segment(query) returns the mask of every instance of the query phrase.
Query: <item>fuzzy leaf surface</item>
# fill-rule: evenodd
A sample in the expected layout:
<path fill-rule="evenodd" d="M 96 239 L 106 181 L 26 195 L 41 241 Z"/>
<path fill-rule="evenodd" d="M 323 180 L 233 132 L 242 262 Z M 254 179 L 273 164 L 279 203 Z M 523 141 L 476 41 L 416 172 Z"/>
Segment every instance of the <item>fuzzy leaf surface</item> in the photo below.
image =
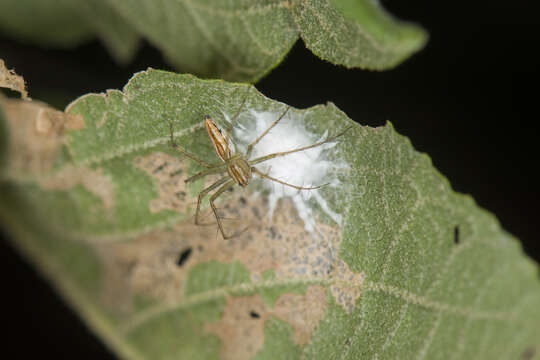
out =
<path fill-rule="evenodd" d="M 407 138 L 396 133 L 391 124 L 376 129 L 355 124 L 332 104 L 301 110 L 292 108 L 268 136 L 283 126 L 291 126 L 290 138 L 298 132 L 310 133 L 316 142 L 330 129 L 353 127 L 319 154 L 318 162 L 334 164 L 326 175 L 332 182 L 305 199 L 287 196 L 278 200 L 271 220 L 269 212 L 272 196 L 284 192 L 282 187 L 265 187 L 266 180 L 255 180 L 244 189 L 238 186 L 218 199 L 217 206 L 228 216 L 227 227 L 252 226 L 241 235 L 226 241 L 216 234 L 216 225 L 197 226 L 192 223 L 197 193 L 217 178 L 213 176 L 186 185 L 183 180 L 203 169 L 169 146 L 169 120 L 173 124 L 175 142 L 210 163 L 217 160 L 204 129 L 203 118 L 208 114 L 224 129 L 246 99 L 234 124 L 233 139 L 241 150 L 247 144 L 236 130 L 244 127 L 253 140 L 260 132 L 255 126 L 263 115 L 275 120 L 287 106 L 266 98 L 243 84 L 200 80 L 192 76 L 150 70 L 136 74 L 122 91 L 86 95 L 74 101 L 62 114 L 41 104 L 2 99 L 10 142 L 1 184 L 0 221 L 13 237 L 13 244 L 35 264 L 80 313 L 92 329 L 122 358 L 135 359 L 434 359 L 509 359 L 538 354 L 540 326 L 538 266 L 524 256 L 518 240 L 502 230 L 494 216 L 479 208 L 470 197 L 453 192 L 447 180 L 435 170 L 428 157 L 415 151 Z M 307 229 L 306 222 L 313 220 L 314 231 Z"/>
<path fill-rule="evenodd" d="M 378 1 L 366 0 L 308 0 L 300 2 L 293 10 L 296 22 L 301 30 L 301 36 L 309 49 L 322 59 L 351 68 L 361 68 L 375 70 L 384 70 L 394 67 L 416 52 L 423 48 L 428 38 L 426 31 L 416 24 L 404 22 L 394 18 L 382 8 Z"/>
<path fill-rule="evenodd" d="M 65 0 L 7 0 L 0 3 L 0 29 L 20 39 L 44 46 L 71 47 L 96 36 L 101 39 L 114 57 L 121 62 L 129 62 L 137 48 L 139 37 L 144 37 L 161 50 L 168 61 L 182 71 L 196 74 L 201 77 L 250 82 L 255 82 L 279 64 L 298 40 L 302 38 L 308 48 L 320 58 L 346 67 L 379 70 L 392 68 L 422 48 L 427 40 L 427 34 L 420 26 L 395 19 L 376 2 L 369 0 L 236 0 L 224 2 L 219 0 L 165 0 L 158 2 L 142 0 L 92 0 L 81 2 Z"/>

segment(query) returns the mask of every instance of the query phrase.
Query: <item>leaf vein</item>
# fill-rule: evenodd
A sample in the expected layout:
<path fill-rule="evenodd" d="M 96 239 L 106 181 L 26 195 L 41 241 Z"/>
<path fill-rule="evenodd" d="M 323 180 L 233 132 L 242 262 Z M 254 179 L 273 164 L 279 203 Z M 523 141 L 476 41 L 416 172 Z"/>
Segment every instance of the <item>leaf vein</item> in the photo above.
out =
<path fill-rule="evenodd" d="M 193 7 L 193 2 L 189 0 L 182 0 L 184 6 L 202 35 L 213 50 L 224 59 L 237 71 L 242 72 L 248 74 L 253 74 L 257 73 L 261 69 L 257 68 L 252 68 L 243 66 L 236 62 L 235 58 L 230 56 L 219 46 L 214 41 L 211 34 L 208 31 L 202 20 L 195 11 L 196 8 Z"/>
<path fill-rule="evenodd" d="M 429 299 L 396 287 L 376 282 L 365 281 L 361 284 L 353 282 L 340 280 L 335 278 L 307 277 L 300 278 L 281 279 L 252 283 L 242 283 L 231 286 L 225 286 L 192 295 L 184 298 L 179 301 L 159 305 L 150 308 L 138 314 L 129 321 L 123 326 L 124 332 L 130 332 L 144 323 L 157 317 L 166 312 L 180 309 L 206 302 L 237 293 L 256 292 L 257 290 L 287 285 L 321 285 L 325 286 L 336 285 L 340 285 L 350 287 L 358 287 L 362 288 L 364 292 L 380 292 L 403 300 L 412 304 L 417 305 L 433 310 L 438 313 L 447 313 L 473 319 L 487 319 L 503 321 L 508 321 L 515 320 L 515 317 L 506 312 L 492 312 L 480 311 L 467 307 L 459 307 Z"/>
<path fill-rule="evenodd" d="M 81 161 L 81 165 L 87 166 L 97 164 L 119 157 L 124 156 L 128 154 L 153 147 L 157 145 L 166 143 L 170 140 L 170 136 L 162 136 L 164 137 L 159 137 L 137 144 L 131 144 L 126 146 L 120 147 L 110 152 L 90 157 L 87 158 Z M 175 137 L 179 136 L 183 136 L 187 134 L 203 128 L 204 124 L 202 121 L 188 128 L 174 132 Z"/>
<path fill-rule="evenodd" d="M 407 215 L 404 220 L 399 229 L 394 235 L 391 242 L 388 247 L 389 249 L 387 253 L 386 258 L 384 262 L 383 269 L 381 277 L 381 281 L 385 282 L 384 281 L 388 272 L 390 268 L 390 263 L 393 257 L 396 248 L 403 237 L 402 235 L 407 229 L 410 222 L 414 220 L 414 216 L 418 210 L 422 208 L 425 203 L 422 196 L 420 189 L 412 182 L 410 184 L 415 191 L 417 195 L 415 202 L 411 209 L 407 210 Z M 413 173 L 416 169 L 419 162 L 417 160 L 411 168 L 410 172 Z"/>
<path fill-rule="evenodd" d="M 248 35 L 259 50 L 262 53 L 268 56 L 273 56 L 279 53 L 279 48 L 275 48 L 272 50 L 267 49 L 263 47 L 260 41 L 251 30 L 250 26 L 246 22 L 246 21 L 245 17 L 240 17 L 240 20 L 247 34 Z"/>
<path fill-rule="evenodd" d="M 442 313 L 436 313 L 436 318 L 434 322 L 422 347 L 416 357 L 415 356 L 416 360 L 422 360 L 425 356 L 426 355 L 428 350 L 432 343 L 436 332 L 440 324 L 441 316 L 442 318 Z"/>
<path fill-rule="evenodd" d="M 475 300 L 473 302 L 473 307 L 477 307 L 486 294 L 488 289 L 495 280 L 500 278 L 499 277 L 500 272 L 506 272 L 508 268 L 508 263 L 506 266 L 502 266 L 498 267 L 496 271 L 492 275 L 482 286 L 477 293 Z M 471 325 L 471 319 L 467 318 L 465 323 L 461 330 L 460 337 L 457 343 L 457 348 L 453 355 L 452 359 L 461 358 L 457 355 L 464 351 L 465 347 L 466 333 L 468 332 Z"/>

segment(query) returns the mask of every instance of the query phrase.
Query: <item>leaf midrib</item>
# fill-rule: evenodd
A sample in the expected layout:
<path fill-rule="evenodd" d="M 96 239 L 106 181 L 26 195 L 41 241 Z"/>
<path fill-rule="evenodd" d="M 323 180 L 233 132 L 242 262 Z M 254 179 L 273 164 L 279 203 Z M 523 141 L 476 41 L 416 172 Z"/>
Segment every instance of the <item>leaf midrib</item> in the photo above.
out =
<path fill-rule="evenodd" d="M 183 309 L 239 293 L 255 293 L 269 289 L 297 285 L 316 285 L 329 286 L 336 285 L 351 288 L 359 288 L 363 294 L 369 292 L 381 292 L 402 300 L 410 304 L 417 305 L 433 310 L 438 313 L 444 313 L 464 317 L 470 320 L 484 320 L 517 321 L 515 313 L 503 311 L 479 311 L 469 307 L 454 306 L 449 304 L 429 299 L 425 297 L 391 285 L 366 280 L 360 284 L 356 282 L 344 281 L 337 278 L 305 277 L 307 278 L 293 278 L 263 281 L 257 283 L 245 282 L 230 286 L 223 286 L 207 291 L 198 293 L 185 297 L 179 301 L 154 306 L 136 315 L 121 326 L 122 333 L 129 333 L 135 330 L 145 323 L 167 312 Z"/>

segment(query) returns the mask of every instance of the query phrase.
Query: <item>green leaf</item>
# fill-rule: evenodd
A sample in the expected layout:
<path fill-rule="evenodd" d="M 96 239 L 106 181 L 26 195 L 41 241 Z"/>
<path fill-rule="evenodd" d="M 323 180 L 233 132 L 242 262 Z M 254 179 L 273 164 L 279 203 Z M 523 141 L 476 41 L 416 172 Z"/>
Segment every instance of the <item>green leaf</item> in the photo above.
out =
<path fill-rule="evenodd" d="M 183 181 L 203 168 L 169 146 L 169 121 L 173 124 L 175 142 L 210 164 L 218 161 L 204 128 L 204 116 L 209 114 L 222 129 L 231 121 L 237 152 L 262 133 L 261 124 L 270 123 L 284 113 L 286 105 L 267 99 L 248 85 L 198 79 L 192 76 L 150 70 L 136 74 L 122 91 L 86 95 L 74 101 L 63 115 L 36 103 L 2 100 L 10 135 L 9 160 L 1 186 L 0 219 L 20 251 L 30 258 L 79 312 L 91 328 L 124 359 L 257 359 L 460 358 L 469 359 L 516 358 L 538 350 L 540 329 L 538 265 L 525 257 L 518 241 L 502 230 L 494 216 L 479 208 L 470 197 L 453 192 L 447 180 L 434 169 L 428 156 L 415 152 L 408 139 L 396 133 L 391 124 L 375 129 L 354 124 L 332 104 L 302 110 L 290 109 L 283 118 L 255 147 L 256 151 L 274 146 L 285 152 L 285 141 L 314 142 L 353 124 L 345 134 L 302 159 L 317 171 L 303 168 L 292 154 L 266 168 L 263 163 L 256 165 L 265 174 L 304 185 L 319 184 L 319 171 L 330 185 L 311 191 L 290 192 L 266 180 L 253 180 L 245 189 L 238 186 L 215 200 L 225 219 L 225 228 L 232 231 L 249 227 L 240 235 L 224 241 L 214 225 L 196 226 L 193 218 L 198 192 L 219 177 L 213 175 L 186 185 Z M 213 222 L 205 198 L 201 221 Z"/>
<path fill-rule="evenodd" d="M 23 41 L 31 42 L 45 46 L 51 46 L 63 48 L 75 46 L 85 41 L 91 37 L 91 28 L 84 20 L 83 22 L 75 9 L 67 1 L 47 0 L 40 1 L 30 0 L 5 0 L 0 3 L 0 28 L 5 32 Z"/>
<path fill-rule="evenodd" d="M 291 326 L 287 323 L 275 318 L 270 318 L 265 324 L 264 332 L 265 336 L 265 343 L 262 349 L 254 357 L 255 360 L 275 359 L 292 360 L 300 358 L 301 354 L 299 347 L 292 341 L 293 330 Z"/>
<path fill-rule="evenodd" d="M 185 72 L 193 72 L 205 77 L 219 77 L 230 80 L 255 81 L 280 63 L 300 35 L 307 45 L 317 56 L 334 63 L 347 66 L 381 70 L 391 68 L 422 48 L 427 40 L 426 32 L 418 26 L 395 20 L 382 9 L 376 2 L 368 0 L 357 1 L 303 0 L 290 2 L 271 0 L 256 2 L 240 0 L 225 3 L 213 0 L 199 1 L 184 0 L 180 1 L 166 0 L 159 7 L 141 0 L 129 2 L 109 0 L 119 13 L 129 20 L 157 46 L 162 49 L 169 60 Z"/>
<path fill-rule="evenodd" d="M 30 42 L 45 47 L 71 48 L 89 40 L 96 35 L 100 37 L 116 60 L 120 62 L 127 62 L 134 54 L 138 44 L 139 36 L 123 19 L 119 17 L 104 0 L 92 0 L 77 2 L 66 0 L 5 0 L 0 3 L 0 30 L 25 42 Z"/>
<path fill-rule="evenodd" d="M 240 0 L 226 2 L 211 0 L 203 1 L 177 0 L 165 0 L 158 6 L 143 0 L 127 1 L 110 0 L 110 4 L 117 9 L 118 13 L 127 19 L 155 45 L 161 49 L 168 60 L 184 72 L 196 73 L 204 77 L 217 77 L 245 81 L 254 81 L 279 64 L 299 37 L 290 9 L 291 4 L 287 1 L 261 1 L 257 2 Z"/>
<path fill-rule="evenodd" d="M 116 13 L 112 7 L 105 0 L 84 0 L 86 1 L 76 2 L 68 1 L 68 2 L 93 31 L 103 42 L 109 51 L 118 62 L 123 63 L 129 62 L 135 54 L 140 39 L 139 35 L 133 27 Z"/>
<path fill-rule="evenodd" d="M 428 37 L 426 32 L 420 26 L 395 19 L 382 8 L 378 1 L 368 0 L 308 0 L 300 1 L 298 6 L 294 8 L 296 22 L 302 30 L 301 35 L 307 47 L 322 59 L 351 68 L 356 67 L 377 70 L 382 70 L 394 67 L 416 52 L 424 47 Z"/>
<path fill-rule="evenodd" d="M 197 74 L 202 77 L 251 82 L 257 81 L 280 63 L 300 36 L 313 52 L 322 59 L 348 67 L 383 70 L 395 66 L 423 47 L 427 40 L 427 33 L 419 26 L 397 20 L 385 12 L 376 1 L 368 0 L 263 0 L 254 2 L 249 0 L 219 1 L 165 0 L 156 3 L 143 0 L 92 0 L 79 3 L 67 0 L 55 1 L 9 0 L 0 4 L 0 27 L 17 37 L 43 45 L 69 47 L 96 35 L 103 41 L 118 61 L 126 62 L 132 57 L 137 47 L 139 34 L 161 50 L 168 61 L 182 71 Z"/>

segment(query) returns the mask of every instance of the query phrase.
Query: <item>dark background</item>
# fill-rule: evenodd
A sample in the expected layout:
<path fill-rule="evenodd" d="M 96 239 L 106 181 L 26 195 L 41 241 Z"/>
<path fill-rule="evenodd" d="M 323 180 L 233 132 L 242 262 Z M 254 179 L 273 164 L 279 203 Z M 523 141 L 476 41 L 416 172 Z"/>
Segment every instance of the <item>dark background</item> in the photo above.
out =
<path fill-rule="evenodd" d="M 298 42 L 282 64 L 255 86 L 267 96 L 301 108 L 332 101 L 353 119 L 365 125 L 378 126 L 390 119 L 400 134 L 408 136 L 417 150 L 429 154 L 436 168 L 447 177 L 456 191 L 471 194 L 480 206 L 496 214 L 504 229 L 520 238 L 528 255 L 540 261 L 536 210 L 539 198 L 538 151 L 537 112 L 540 60 L 535 51 L 539 44 L 538 12 L 532 1 L 479 2 L 453 7 L 454 2 L 390 1 L 382 2 L 389 11 L 400 18 L 421 23 L 430 33 L 430 41 L 424 50 L 393 70 L 384 72 L 348 70 L 323 62 L 306 50 L 302 42 Z M 0 350 L 3 354 L 16 353 L 20 359 L 40 354 L 60 359 L 72 357 L 110 359 L 114 357 L 27 263 L 2 239 L 0 246 L 3 312 L 2 327 L 10 332 L 10 337 L 3 339 Z M 173 70 L 163 60 L 159 52 L 147 44 L 141 48 L 136 59 L 126 67 L 119 67 L 110 58 L 100 43 L 92 42 L 71 51 L 41 49 L 10 40 L 0 33 L 0 57 L 27 80 L 31 96 L 38 99 L 52 89 L 58 92 L 58 98 L 72 99 L 87 92 L 101 92 L 109 88 L 121 89 L 134 72 L 150 67 Z"/>

